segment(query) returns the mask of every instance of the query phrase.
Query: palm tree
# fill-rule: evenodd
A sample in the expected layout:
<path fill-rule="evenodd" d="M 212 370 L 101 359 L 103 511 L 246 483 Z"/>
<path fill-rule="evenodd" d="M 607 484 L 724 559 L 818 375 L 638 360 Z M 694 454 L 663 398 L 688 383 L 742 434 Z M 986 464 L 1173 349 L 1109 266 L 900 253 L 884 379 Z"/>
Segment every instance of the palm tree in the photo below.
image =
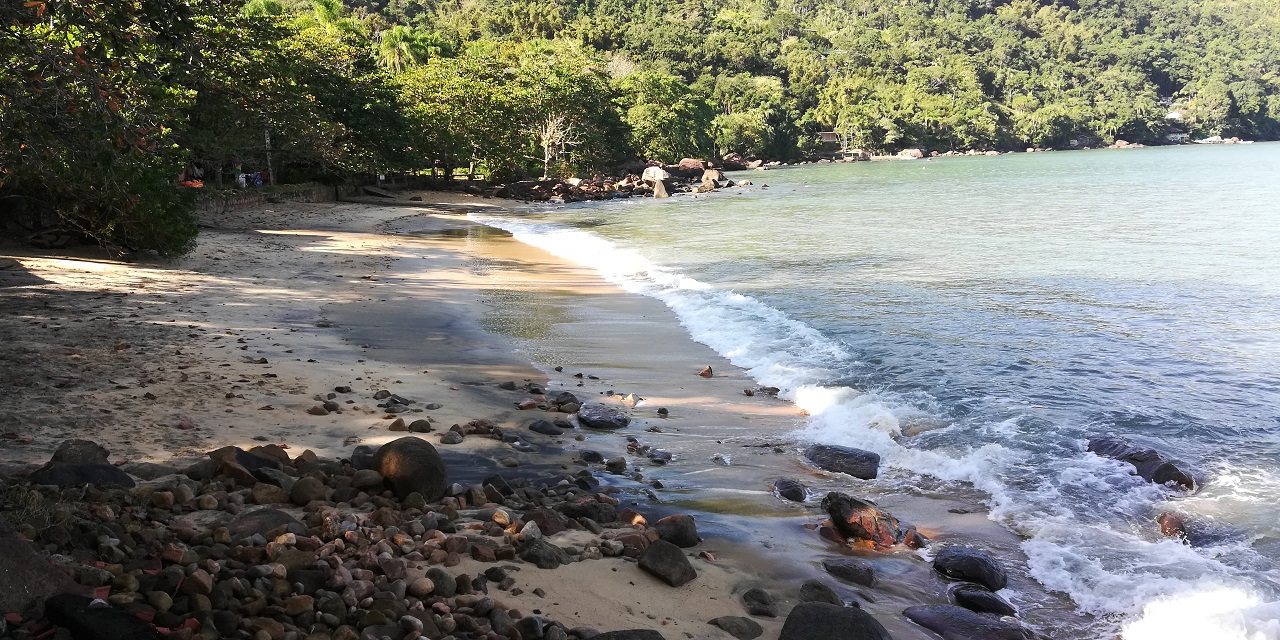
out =
<path fill-rule="evenodd" d="M 431 57 L 439 57 L 449 54 L 449 44 L 435 32 L 422 32 L 400 25 L 395 25 L 389 29 L 381 31 L 378 49 L 380 58 L 384 66 L 398 73 L 409 67 L 420 64 L 425 64 Z"/>
<path fill-rule="evenodd" d="M 244 7 L 242 11 L 245 16 L 255 17 L 282 16 L 285 14 L 285 7 L 277 0 L 250 0 Z"/>
<path fill-rule="evenodd" d="M 341 0 L 311 0 L 316 21 L 326 30 L 331 31 L 339 28 L 341 20 L 341 14 L 344 7 Z"/>

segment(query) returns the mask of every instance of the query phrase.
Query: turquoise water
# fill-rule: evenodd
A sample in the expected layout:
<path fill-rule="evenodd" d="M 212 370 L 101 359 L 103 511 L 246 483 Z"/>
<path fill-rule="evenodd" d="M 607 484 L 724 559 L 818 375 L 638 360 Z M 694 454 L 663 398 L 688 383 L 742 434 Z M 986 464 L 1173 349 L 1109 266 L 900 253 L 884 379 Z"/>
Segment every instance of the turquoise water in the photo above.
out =
<path fill-rule="evenodd" d="M 706 196 L 571 205 L 482 221 L 508 229 L 519 239 L 585 264 L 625 287 L 664 300 L 695 339 L 707 344 L 809 411 L 811 418 L 796 438 L 876 450 L 901 478 L 919 474 L 976 487 L 989 494 L 993 517 L 1023 536 L 1032 574 L 1048 588 L 1069 594 L 1079 608 L 1130 640 L 1159 637 L 1280 639 L 1280 144 L 1032 154 L 799 167 L 734 175 L 757 184 Z M 1083 439 L 1101 433 L 1119 434 L 1176 456 L 1206 471 L 1207 485 L 1190 497 L 1131 477 L 1125 465 L 1085 453 Z M 1164 511 L 1181 512 L 1207 532 L 1198 548 L 1161 538 L 1153 516 Z"/>

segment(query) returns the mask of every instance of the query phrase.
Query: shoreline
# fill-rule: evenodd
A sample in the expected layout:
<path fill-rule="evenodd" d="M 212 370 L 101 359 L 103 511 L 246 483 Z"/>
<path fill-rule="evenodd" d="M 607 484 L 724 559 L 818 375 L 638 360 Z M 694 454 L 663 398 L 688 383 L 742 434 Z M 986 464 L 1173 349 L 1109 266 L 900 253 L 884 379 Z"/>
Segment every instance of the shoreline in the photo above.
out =
<path fill-rule="evenodd" d="M 781 468 L 817 489 L 842 487 L 845 481 L 802 465 L 785 438 L 800 417 L 791 403 L 761 397 L 742 399 L 741 388 L 754 385 L 740 370 L 688 337 L 661 302 L 617 289 L 586 268 L 574 266 L 450 212 L 410 213 L 409 209 L 348 204 L 290 205 L 222 216 L 204 231 L 197 252 L 169 267 L 137 266 L 15 255 L 28 275 L 64 296 L 94 292 L 116 317 L 103 319 L 137 345 L 117 342 L 98 353 L 65 353 L 69 346 L 44 343 L 70 360 L 103 359 L 112 378 L 70 380 L 71 388 L 89 385 L 78 411 L 109 402 L 120 408 L 93 433 L 129 461 L 191 460 L 218 446 L 286 442 L 328 457 L 346 457 L 356 444 L 377 445 L 407 433 L 389 432 L 381 413 L 368 406 L 323 416 L 306 414 L 333 385 L 391 389 L 397 394 L 443 405 L 426 413 L 442 428 L 482 417 L 516 430 L 541 414 L 516 410 L 513 393 L 494 390 L 497 381 L 542 384 L 576 393 L 613 391 L 647 398 L 631 411 L 643 420 L 619 433 L 546 441 L 552 464 L 573 465 L 573 452 L 589 446 L 625 452 L 625 435 L 678 453 L 670 465 L 642 464 L 642 480 L 662 482 L 663 489 L 650 489 L 635 479 L 618 479 L 622 495 L 644 513 L 693 512 L 724 570 L 715 581 L 728 608 L 743 615 L 734 596 L 748 586 L 766 585 L 787 606 L 795 599 L 781 591 L 807 577 L 819 577 L 847 600 L 859 600 L 899 638 L 933 637 L 900 616 L 903 606 L 938 601 L 940 582 L 926 562 L 912 556 L 874 559 L 895 584 L 860 598 L 866 590 L 842 584 L 821 571 L 820 556 L 840 553 L 802 525 L 821 522 L 820 509 L 781 503 L 767 486 Z M 876 497 L 884 508 L 932 533 L 995 544 L 1016 555 L 1017 537 L 985 517 L 980 495 L 961 500 L 929 494 L 876 496 L 873 486 L 842 489 Z M 59 412 L 23 403 L 9 409 L 34 431 L 7 439 L 7 468 L 42 461 L 71 429 L 48 424 Z M 557 358 L 538 369 L 510 348 L 523 331 Z M 709 458 L 726 440 L 752 452 L 723 467 Z M 677 599 L 682 592 L 654 583 L 641 596 L 658 601 Z M 629 344 L 601 333 L 627 320 Z M 52 380 L 81 364 L 46 362 Z M 712 365 L 717 375 L 708 381 L 697 377 L 695 363 Z M 521 464 L 547 463 L 547 454 L 516 454 Z M 73 323 L 58 319 L 53 334 L 72 334 Z M 757 620 L 775 635 L 782 618 Z M 579 388 L 574 372 L 600 377 Z M 659 345 L 639 359 L 634 344 Z M 387 233 L 408 223 L 415 237 Z M 560 611 L 541 605 L 554 620 L 581 602 Z M 706 619 L 677 621 L 707 630 Z M 659 406 L 672 410 L 666 419 L 649 412 Z M 558 316 L 573 300 L 578 315 Z M 277 209 L 290 210 L 293 220 L 279 220 Z M 1037 587 L 1014 578 L 1019 592 Z M 683 446 L 690 436 L 708 447 Z M 617 623 L 643 624 L 634 614 Z M 204 338 L 199 350 L 182 344 Z M 499 455 L 463 444 L 465 451 Z M 684 615 L 707 615 L 698 607 Z"/>

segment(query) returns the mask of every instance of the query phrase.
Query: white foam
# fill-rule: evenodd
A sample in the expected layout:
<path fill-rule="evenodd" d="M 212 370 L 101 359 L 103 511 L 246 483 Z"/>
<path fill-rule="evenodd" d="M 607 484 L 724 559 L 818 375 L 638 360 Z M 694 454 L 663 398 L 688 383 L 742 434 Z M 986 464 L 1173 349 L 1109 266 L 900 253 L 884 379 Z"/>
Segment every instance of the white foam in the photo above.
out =
<path fill-rule="evenodd" d="M 509 231 L 518 240 L 592 268 L 627 291 L 655 297 L 672 309 L 691 337 L 717 351 L 762 384 L 781 388 L 781 395 L 809 413 L 807 425 L 796 434 L 800 440 L 855 447 L 879 453 L 885 465 L 956 482 L 967 482 L 990 495 L 991 517 L 1029 538 L 1023 545 L 1032 575 L 1047 588 L 1069 594 L 1081 611 L 1112 619 L 1123 616 L 1123 640 L 1193 637 L 1218 640 L 1280 640 L 1280 605 L 1257 595 L 1248 577 L 1214 558 L 1214 551 L 1197 550 L 1172 540 L 1146 541 L 1135 531 L 1089 515 L 1090 500 L 1099 495 L 1111 496 L 1109 506 L 1117 513 L 1148 513 L 1165 498 L 1167 491 L 1134 477 L 1128 464 L 1091 455 L 1063 456 L 1037 461 L 1042 481 L 1007 485 L 1018 465 L 1027 465 L 1027 453 L 1009 442 L 1019 435 L 1019 416 L 974 427 L 992 440 L 985 444 L 955 444 L 928 449 L 905 446 L 899 442 L 906 421 L 936 417 L 919 399 L 828 384 L 856 362 L 852 354 L 811 327 L 751 297 L 724 291 L 659 265 L 594 233 L 543 221 L 472 214 L 477 221 Z M 1224 473 L 1215 490 L 1200 494 L 1243 508 L 1256 497 L 1230 484 L 1235 476 Z"/>

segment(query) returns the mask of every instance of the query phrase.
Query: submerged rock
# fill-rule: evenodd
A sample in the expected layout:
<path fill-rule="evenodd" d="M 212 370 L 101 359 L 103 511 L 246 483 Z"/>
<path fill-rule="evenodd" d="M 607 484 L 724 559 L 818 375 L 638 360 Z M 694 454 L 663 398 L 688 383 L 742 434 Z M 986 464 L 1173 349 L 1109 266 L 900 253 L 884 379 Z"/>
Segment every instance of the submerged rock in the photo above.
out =
<path fill-rule="evenodd" d="M 820 444 L 811 446 L 805 451 L 805 457 L 818 468 L 828 471 L 843 473 L 861 479 L 868 480 L 877 478 L 880 456 L 873 452 L 847 447 Z"/>
<path fill-rule="evenodd" d="M 978 613 L 953 605 L 925 605 L 907 608 L 903 613 L 909 620 L 950 640 L 1036 640 L 1039 636 L 1015 620 Z"/>
<path fill-rule="evenodd" d="M 1120 438 L 1108 436 L 1089 439 L 1087 450 L 1098 455 L 1124 461 L 1134 465 L 1137 475 L 1151 482 L 1159 484 L 1173 484 L 1187 490 L 1194 490 L 1200 483 L 1197 473 L 1187 465 L 1150 448 L 1144 448 Z"/>
<path fill-rule="evenodd" d="M 1002 616 L 1017 616 L 1017 610 L 1005 599 L 981 585 L 968 582 L 954 584 L 949 592 L 954 603 L 967 609 L 981 613 L 990 613 Z"/>
<path fill-rule="evenodd" d="M 874 568 L 870 565 L 859 560 L 848 558 L 841 559 L 829 559 L 823 561 L 823 567 L 832 576 L 843 581 L 868 587 L 874 587 L 878 580 Z"/>
<path fill-rule="evenodd" d="M 874 617 L 859 608 L 838 606 L 820 602 L 801 602 L 789 612 L 778 640 L 892 640 L 891 635 Z"/>
<path fill-rule="evenodd" d="M 944 548 L 936 555 L 933 564 L 935 570 L 950 578 L 980 584 L 993 591 L 997 591 L 1006 587 L 1008 581 L 1006 572 L 993 557 L 983 551 L 965 545 L 952 545 Z"/>
<path fill-rule="evenodd" d="M 807 487 L 795 479 L 789 478 L 780 478 L 774 483 L 774 488 L 780 497 L 795 502 L 804 502 L 807 497 Z"/>

